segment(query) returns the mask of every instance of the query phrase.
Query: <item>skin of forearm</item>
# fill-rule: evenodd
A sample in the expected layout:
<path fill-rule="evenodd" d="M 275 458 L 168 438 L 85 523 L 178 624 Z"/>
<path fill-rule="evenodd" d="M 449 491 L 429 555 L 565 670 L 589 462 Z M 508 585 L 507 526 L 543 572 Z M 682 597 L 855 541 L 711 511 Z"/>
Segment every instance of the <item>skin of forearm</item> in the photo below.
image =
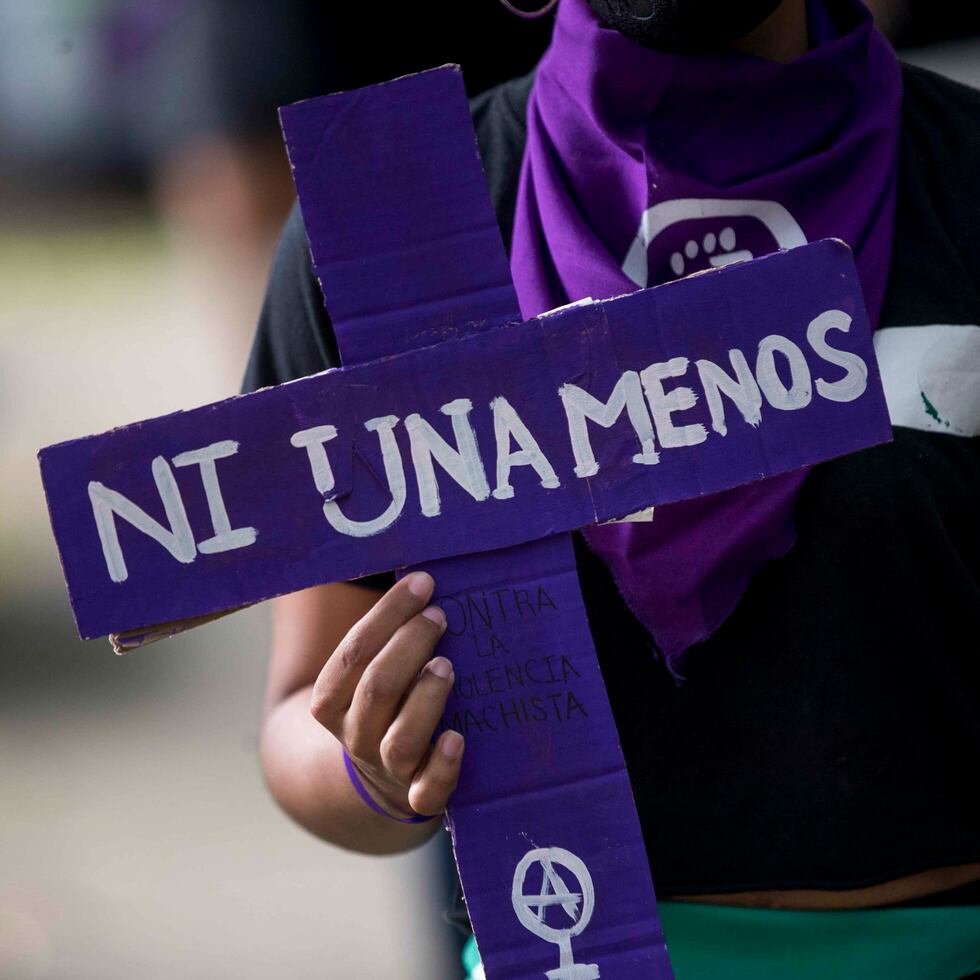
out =
<path fill-rule="evenodd" d="M 421 824 L 404 824 L 384 818 L 370 810 L 351 785 L 344 765 L 341 744 L 310 715 L 312 684 L 294 692 L 268 711 L 262 728 L 261 759 L 264 778 L 272 796 L 287 815 L 317 837 L 346 849 L 376 855 L 391 854 L 410 850 L 426 842 L 443 824 L 440 816 Z"/>

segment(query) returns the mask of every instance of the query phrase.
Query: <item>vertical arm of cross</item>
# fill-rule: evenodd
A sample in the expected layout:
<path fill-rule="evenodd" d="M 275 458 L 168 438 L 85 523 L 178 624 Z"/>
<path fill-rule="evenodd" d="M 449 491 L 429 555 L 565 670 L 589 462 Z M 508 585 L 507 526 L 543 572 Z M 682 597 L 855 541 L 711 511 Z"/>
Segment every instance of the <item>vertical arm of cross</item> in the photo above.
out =
<path fill-rule="evenodd" d="M 463 888 L 488 977 L 541 977 L 558 963 L 565 968 L 569 943 L 577 962 L 595 964 L 594 976 L 667 978 L 671 974 L 635 806 L 585 614 L 570 536 L 560 535 L 508 550 L 445 559 L 429 566 L 450 625 L 439 650 L 454 663 L 457 681 L 444 721 L 467 736 L 467 753 L 448 817 Z M 368 360 L 521 319 L 507 260 L 485 182 L 459 69 L 447 67 L 368 88 L 300 103 L 282 110 L 282 120 L 314 264 L 345 364 Z M 594 885 L 594 910 L 585 924 L 571 902 L 550 904 L 533 927 L 519 918 L 514 869 L 537 848 L 557 848 L 574 856 Z M 521 876 L 529 889 L 541 892 L 543 868 Z"/>

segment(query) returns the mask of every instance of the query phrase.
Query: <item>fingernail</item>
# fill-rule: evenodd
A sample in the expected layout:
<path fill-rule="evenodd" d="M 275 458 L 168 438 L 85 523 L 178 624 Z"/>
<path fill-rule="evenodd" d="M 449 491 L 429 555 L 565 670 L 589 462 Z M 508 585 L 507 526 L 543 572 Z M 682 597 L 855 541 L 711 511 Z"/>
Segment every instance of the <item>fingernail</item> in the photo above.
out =
<path fill-rule="evenodd" d="M 434 586 L 434 580 L 427 572 L 412 572 L 407 578 L 409 591 L 418 598 L 427 598 L 432 593 Z"/>
<path fill-rule="evenodd" d="M 421 615 L 440 627 L 444 627 L 446 623 L 446 619 L 444 611 L 439 606 L 430 606 L 422 611 Z"/>
<path fill-rule="evenodd" d="M 453 674 L 453 667 L 450 661 L 443 657 L 438 657 L 429 662 L 428 669 L 437 676 L 443 679 L 448 680 Z"/>
<path fill-rule="evenodd" d="M 441 745 L 441 749 L 446 756 L 451 760 L 455 760 L 461 755 L 464 745 L 464 740 L 462 735 L 454 731 L 449 731 L 444 737 Z"/>

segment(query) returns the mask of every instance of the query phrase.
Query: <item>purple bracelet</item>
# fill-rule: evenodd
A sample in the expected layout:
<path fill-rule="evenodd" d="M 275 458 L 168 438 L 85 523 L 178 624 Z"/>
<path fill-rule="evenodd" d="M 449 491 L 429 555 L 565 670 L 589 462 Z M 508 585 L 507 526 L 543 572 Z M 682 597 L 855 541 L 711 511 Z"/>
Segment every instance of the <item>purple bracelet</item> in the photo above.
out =
<path fill-rule="evenodd" d="M 343 756 L 346 770 L 354 789 L 371 810 L 382 816 L 395 821 L 408 824 L 416 824 L 431 821 L 435 816 L 427 816 L 418 814 L 408 817 L 398 817 L 389 813 L 377 804 L 365 787 L 353 762 L 344 747 Z"/>

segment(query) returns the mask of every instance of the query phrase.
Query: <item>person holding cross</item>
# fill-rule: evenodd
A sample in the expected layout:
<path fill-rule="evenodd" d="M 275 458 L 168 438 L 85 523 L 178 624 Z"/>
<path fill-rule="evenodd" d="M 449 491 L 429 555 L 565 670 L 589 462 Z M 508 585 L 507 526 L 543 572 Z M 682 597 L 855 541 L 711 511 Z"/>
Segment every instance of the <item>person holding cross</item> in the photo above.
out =
<path fill-rule="evenodd" d="M 899 61 L 860 0 L 678 0 L 559 0 L 553 43 L 533 71 L 471 100 L 482 157 L 525 318 L 588 296 L 609 296 L 833 234 L 854 250 L 894 429 L 894 442 L 745 487 L 665 506 L 637 520 L 586 529 L 576 536 L 576 555 L 589 621 L 625 755 L 677 977 L 966 977 L 980 970 L 980 811 L 968 774 L 980 765 L 980 666 L 975 655 L 980 617 L 980 302 L 975 168 L 980 144 L 980 92 Z M 438 645 L 448 626 L 432 576 L 418 571 L 319 587 L 277 599 L 261 751 L 267 784 L 285 812 L 323 839 L 365 853 L 388 854 L 417 846 L 434 835 L 458 779 L 466 737 L 439 725 L 456 676 Z M 313 275 L 302 217 L 296 209 L 282 238 L 244 384 L 247 391 L 310 374 L 339 363 L 336 342 Z"/>

